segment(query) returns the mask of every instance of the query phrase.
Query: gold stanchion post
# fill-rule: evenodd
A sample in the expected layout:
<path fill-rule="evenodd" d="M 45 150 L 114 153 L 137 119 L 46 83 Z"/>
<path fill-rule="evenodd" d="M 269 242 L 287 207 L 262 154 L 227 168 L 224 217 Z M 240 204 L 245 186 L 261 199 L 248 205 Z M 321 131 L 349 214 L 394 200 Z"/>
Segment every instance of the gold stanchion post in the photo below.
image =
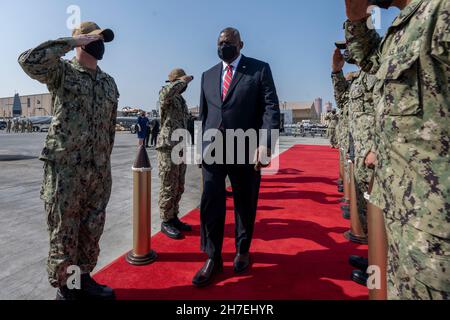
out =
<path fill-rule="evenodd" d="M 345 170 L 345 162 L 348 160 L 344 160 L 344 171 L 343 176 L 344 194 L 344 199 L 345 199 L 347 204 L 350 203 L 351 196 L 350 193 L 350 181 L 348 172 L 345 172 L 348 170 Z"/>
<path fill-rule="evenodd" d="M 151 173 L 152 169 L 148 155 L 144 145 L 141 145 L 138 150 L 137 158 L 132 169 L 133 171 L 133 250 L 129 252 L 126 258 L 127 262 L 133 265 L 147 265 L 153 263 L 157 258 L 156 252 L 151 249 Z"/>
<path fill-rule="evenodd" d="M 349 159 L 350 177 L 350 212 L 351 230 L 346 234 L 346 238 L 351 241 L 356 243 L 363 244 L 367 244 L 367 237 L 362 227 L 361 222 L 359 215 L 359 212 L 356 189 L 356 183 L 354 175 L 354 163 Z"/>
<path fill-rule="evenodd" d="M 379 288 L 370 288 L 371 283 L 368 283 L 369 287 L 369 300 L 387 300 L 388 297 L 387 292 L 387 271 L 388 249 L 388 238 L 385 225 L 384 214 L 382 210 L 370 203 L 370 194 L 372 190 L 373 182 L 373 178 L 369 188 L 369 192 L 365 195 L 368 202 L 367 213 L 368 228 L 369 268 L 372 266 L 376 266 L 379 272 Z"/>

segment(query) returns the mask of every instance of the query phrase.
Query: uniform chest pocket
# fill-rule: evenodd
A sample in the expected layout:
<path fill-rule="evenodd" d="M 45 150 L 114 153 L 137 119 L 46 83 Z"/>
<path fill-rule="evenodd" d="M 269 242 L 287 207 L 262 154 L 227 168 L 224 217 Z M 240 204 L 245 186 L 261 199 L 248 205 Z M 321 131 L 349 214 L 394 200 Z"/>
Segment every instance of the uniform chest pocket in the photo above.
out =
<path fill-rule="evenodd" d="M 422 106 L 420 96 L 420 61 L 419 63 L 420 50 L 413 50 L 389 57 L 381 66 L 376 76 L 382 83 L 382 94 L 384 101 L 384 114 L 395 116 L 413 116 L 422 113 Z"/>
<path fill-rule="evenodd" d="M 118 100 L 117 96 L 114 92 L 110 91 L 107 91 L 105 95 L 105 98 L 108 104 L 114 105 L 116 104 Z"/>
<path fill-rule="evenodd" d="M 350 108 L 349 112 L 353 113 L 354 112 L 364 112 L 364 108 L 365 88 L 361 85 L 359 85 L 355 87 L 352 87 L 349 95 L 351 101 Z"/>
<path fill-rule="evenodd" d="M 64 90 L 76 96 L 79 95 L 89 95 L 90 93 L 91 86 L 89 82 L 81 77 L 78 77 L 74 75 L 68 74 L 64 79 Z"/>

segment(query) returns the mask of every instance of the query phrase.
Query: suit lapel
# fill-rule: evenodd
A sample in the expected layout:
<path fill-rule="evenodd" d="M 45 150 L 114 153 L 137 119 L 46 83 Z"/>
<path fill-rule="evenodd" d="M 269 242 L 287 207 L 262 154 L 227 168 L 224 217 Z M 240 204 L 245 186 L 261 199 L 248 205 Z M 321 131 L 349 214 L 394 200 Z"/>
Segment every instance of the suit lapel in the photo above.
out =
<path fill-rule="evenodd" d="M 219 105 L 222 101 L 222 97 L 221 86 L 222 76 L 223 64 L 221 63 L 219 63 L 216 67 L 213 72 L 213 80 L 211 81 L 214 81 L 213 86 L 215 89 L 214 96 L 217 97 L 218 101 L 220 102 Z"/>
<path fill-rule="evenodd" d="M 225 98 L 224 103 L 229 99 L 233 92 L 236 87 L 244 75 L 245 72 L 247 67 L 246 63 L 246 59 L 243 55 L 239 64 L 234 77 L 233 78 L 231 85 Z"/>

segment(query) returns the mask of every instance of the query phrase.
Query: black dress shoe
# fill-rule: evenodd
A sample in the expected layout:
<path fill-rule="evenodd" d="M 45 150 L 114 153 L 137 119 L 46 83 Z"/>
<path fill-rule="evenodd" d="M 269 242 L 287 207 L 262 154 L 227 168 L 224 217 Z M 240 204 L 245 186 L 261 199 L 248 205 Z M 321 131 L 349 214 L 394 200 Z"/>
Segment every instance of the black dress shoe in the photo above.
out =
<path fill-rule="evenodd" d="M 174 220 L 173 225 L 179 230 L 185 232 L 190 232 L 192 231 L 192 227 L 189 225 L 183 222 L 177 218 L 175 219 Z"/>
<path fill-rule="evenodd" d="M 204 287 L 210 285 L 213 281 L 215 276 L 223 271 L 223 263 L 222 259 L 215 260 L 211 259 L 208 259 L 204 265 L 197 273 L 194 278 L 192 282 L 194 286 L 199 287 Z"/>
<path fill-rule="evenodd" d="M 163 222 L 161 226 L 161 232 L 167 236 L 172 239 L 178 240 L 182 238 L 183 235 L 182 234 L 179 229 L 175 226 L 173 221 L 171 222 Z"/>
<path fill-rule="evenodd" d="M 234 272 L 238 274 L 241 274 L 247 271 L 250 267 L 251 262 L 250 259 L 250 254 L 248 253 L 246 254 L 238 254 L 235 259 L 234 262 Z"/>
<path fill-rule="evenodd" d="M 368 239 L 366 236 L 362 236 L 354 235 L 351 230 L 350 230 L 345 233 L 344 232 L 344 237 L 351 242 L 362 245 L 367 245 L 368 243 Z"/>
<path fill-rule="evenodd" d="M 349 264 L 355 268 L 356 268 L 362 271 L 366 272 L 368 268 L 368 259 L 359 256 L 351 255 L 349 259 Z"/>
<path fill-rule="evenodd" d="M 360 270 L 356 270 L 352 272 L 352 276 L 351 277 L 352 281 L 353 281 L 363 286 L 367 287 L 368 275 L 368 274 L 363 271 Z"/>
<path fill-rule="evenodd" d="M 95 280 L 93 280 L 89 274 L 83 274 L 81 277 L 81 287 L 80 294 L 82 300 L 115 300 L 115 294 L 113 289 L 103 285 L 98 284 Z"/>

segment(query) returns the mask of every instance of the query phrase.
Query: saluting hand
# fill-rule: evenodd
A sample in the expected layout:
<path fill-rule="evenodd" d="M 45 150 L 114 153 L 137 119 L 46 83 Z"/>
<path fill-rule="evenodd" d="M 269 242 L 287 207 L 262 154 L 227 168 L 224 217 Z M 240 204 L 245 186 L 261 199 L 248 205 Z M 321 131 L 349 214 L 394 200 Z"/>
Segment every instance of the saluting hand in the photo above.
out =
<path fill-rule="evenodd" d="M 333 73 L 336 73 L 341 72 L 345 64 L 345 60 L 344 57 L 339 49 L 336 48 L 334 52 L 332 65 L 332 69 Z"/>
<path fill-rule="evenodd" d="M 87 45 L 93 42 L 95 42 L 99 40 L 104 40 L 103 36 L 101 35 L 79 35 L 73 37 L 76 41 L 76 47 L 82 47 Z"/>
<path fill-rule="evenodd" d="M 185 82 L 188 83 L 190 83 L 192 80 L 193 82 L 194 77 L 192 76 L 184 76 L 179 79 Z"/>
<path fill-rule="evenodd" d="M 368 0 L 345 0 L 346 10 L 346 14 L 349 20 L 353 22 L 362 20 L 370 16 L 368 12 L 369 3 Z"/>

